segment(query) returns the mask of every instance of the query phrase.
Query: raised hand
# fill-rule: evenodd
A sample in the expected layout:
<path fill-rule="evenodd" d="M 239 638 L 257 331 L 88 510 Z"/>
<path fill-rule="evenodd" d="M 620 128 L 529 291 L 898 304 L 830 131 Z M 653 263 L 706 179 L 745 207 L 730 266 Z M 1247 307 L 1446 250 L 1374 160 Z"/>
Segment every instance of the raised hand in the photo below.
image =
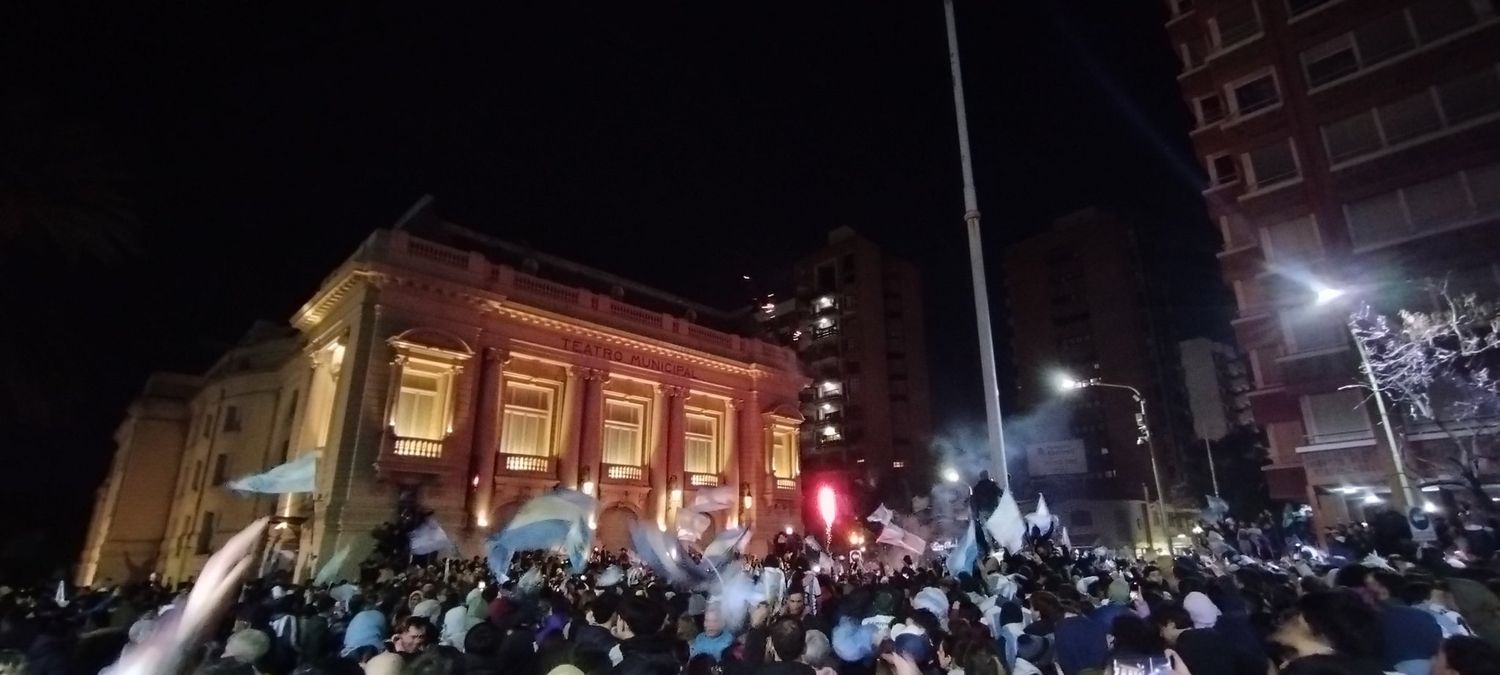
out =
<path fill-rule="evenodd" d="M 252 564 L 251 554 L 266 529 L 269 518 L 260 518 L 232 537 L 209 558 L 181 609 L 167 618 L 144 644 L 130 652 L 108 671 L 109 675 L 176 675 L 186 671 L 185 655 L 200 642 L 240 591 L 242 579 Z"/>

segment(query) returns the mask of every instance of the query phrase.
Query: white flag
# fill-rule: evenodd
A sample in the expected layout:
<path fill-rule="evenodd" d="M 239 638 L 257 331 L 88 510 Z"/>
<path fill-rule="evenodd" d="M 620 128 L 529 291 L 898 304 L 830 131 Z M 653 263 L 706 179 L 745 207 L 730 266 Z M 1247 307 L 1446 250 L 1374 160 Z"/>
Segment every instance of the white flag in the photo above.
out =
<path fill-rule="evenodd" d="M 867 517 L 867 521 L 880 523 L 884 524 L 889 522 L 894 517 L 894 513 L 882 503 L 876 510 Z"/>
<path fill-rule="evenodd" d="M 709 516 L 686 509 L 680 509 L 677 514 L 676 519 L 677 539 L 692 542 L 698 542 L 703 534 L 711 524 Z"/>
<path fill-rule="evenodd" d="M 316 467 L 319 452 L 313 451 L 304 454 L 295 459 L 259 474 L 244 477 L 226 483 L 228 488 L 235 491 L 274 494 L 302 493 L 315 491 Z"/>
<path fill-rule="evenodd" d="M 877 539 L 877 543 L 882 543 L 905 549 L 913 553 L 920 554 L 924 553 L 928 543 L 920 537 L 897 526 L 887 524 Z"/>
<path fill-rule="evenodd" d="M 58 607 L 67 607 L 69 603 L 66 596 L 66 584 L 65 580 L 59 580 L 54 600 Z"/>
<path fill-rule="evenodd" d="M 692 510 L 702 513 L 706 513 L 730 509 L 734 506 L 736 499 L 736 492 L 734 486 L 722 486 L 697 490 L 692 503 Z"/>
<path fill-rule="evenodd" d="M 429 517 L 409 533 L 410 551 L 415 555 L 422 555 L 442 551 L 450 551 L 456 548 L 453 542 L 433 517 Z"/>
<path fill-rule="evenodd" d="M 996 509 L 985 523 L 985 530 L 990 536 L 995 545 L 1003 548 L 1010 553 L 1018 553 L 1023 546 L 1026 527 L 1019 509 L 1011 490 L 1006 490 L 1002 496 Z"/>

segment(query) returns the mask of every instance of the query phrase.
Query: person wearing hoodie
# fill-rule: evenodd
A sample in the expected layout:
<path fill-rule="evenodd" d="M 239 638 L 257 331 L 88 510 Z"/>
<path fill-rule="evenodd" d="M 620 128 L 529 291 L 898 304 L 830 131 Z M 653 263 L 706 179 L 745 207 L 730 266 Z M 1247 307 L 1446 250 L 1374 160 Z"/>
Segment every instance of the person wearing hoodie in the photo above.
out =
<path fill-rule="evenodd" d="M 665 608 L 654 600 L 640 596 L 630 596 L 621 602 L 617 612 L 618 616 L 613 628 L 613 634 L 620 642 L 611 652 L 611 661 L 615 664 L 612 673 L 616 675 L 676 675 L 680 668 L 675 652 L 674 640 L 661 636 L 667 616 Z"/>
<path fill-rule="evenodd" d="M 1104 604 L 1097 607 L 1089 614 L 1090 618 L 1098 622 L 1107 629 L 1112 626 L 1115 619 L 1123 614 L 1131 612 L 1130 587 L 1123 577 L 1116 577 L 1106 585 Z"/>
<path fill-rule="evenodd" d="M 1235 650 L 1221 634 L 1211 628 L 1198 627 L 1189 612 L 1179 605 L 1164 605 L 1152 614 L 1152 618 L 1166 644 L 1178 654 L 1193 675 L 1236 675 L 1236 665 Z"/>
<path fill-rule="evenodd" d="M 1105 627 L 1097 621 L 1082 615 L 1076 606 L 1064 605 L 1064 616 L 1056 623 L 1054 631 L 1056 659 L 1064 675 L 1077 675 L 1086 671 L 1098 671 L 1103 669 L 1107 663 L 1109 654 L 1108 633 Z"/>

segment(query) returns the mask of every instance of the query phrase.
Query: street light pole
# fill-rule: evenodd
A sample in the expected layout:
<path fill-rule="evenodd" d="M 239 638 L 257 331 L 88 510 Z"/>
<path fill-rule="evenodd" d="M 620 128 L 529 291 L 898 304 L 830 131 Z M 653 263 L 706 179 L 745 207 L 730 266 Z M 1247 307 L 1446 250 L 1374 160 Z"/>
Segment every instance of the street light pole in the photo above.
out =
<path fill-rule="evenodd" d="M 1170 551 L 1171 537 L 1168 526 L 1165 500 L 1153 441 L 1148 422 L 1146 400 L 1140 390 L 1132 386 L 1109 383 L 1095 379 L 1074 383 L 1075 387 L 1094 387 L 1120 389 L 1130 392 L 1138 408 L 1136 419 L 1138 434 L 1138 443 L 1147 446 L 1154 485 L 1157 495 L 1160 529 L 1168 551 Z"/>
<path fill-rule="evenodd" d="M 1369 359 L 1369 353 L 1356 331 L 1352 317 L 1348 324 L 1351 337 L 1355 343 L 1361 367 L 1367 378 L 1367 382 L 1376 404 L 1379 421 L 1384 433 L 1402 501 L 1399 505 L 1402 513 L 1414 507 L 1418 502 L 1408 477 L 1402 455 L 1379 383 Z"/>
<path fill-rule="evenodd" d="M 980 219 L 972 168 L 953 0 L 944 0 L 947 37 L 962 173 L 970 264 L 976 314 L 986 415 L 987 436 L 991 454 L 990 469 L 999 474 L 1001 487 L 1009 491 L 1009 473 L 1005 450 L 996 367 L 996 360 L 981 240 Z"/>
<path fill-rule="evenodd" d="M 1214 457 L 1210 441 L 1206 438 L 1204 438 L 1205 453 L 1207 457 L 1208 467 L 1210 474 L 1215 497 L 1221 497 L 1219 482 L 1217 476 Z"/>
<path fill-rule="evenodd" d="M 1383 431 L 1396 479 L 1401 501 L 1399 505 L 1403 513 L 1420 503 L 1408 477 L 1402 455 L 1378 379 L 1371 364 L 1369 353 L 1359 336 L 1352 312 L 1345 321 L 1346 328 L 1355 344 L 1360 361 L 1360 366 L 1366 377 L 1366 382 L 1376 403 L 1378 419 Z M 1313 284 L 1314 305 L 1327 305 L 1349 294 L 1346 290 L 1321 284 Z M 1368 309 L 1368 304 L 1361 301 L 1362 305 Z"/>

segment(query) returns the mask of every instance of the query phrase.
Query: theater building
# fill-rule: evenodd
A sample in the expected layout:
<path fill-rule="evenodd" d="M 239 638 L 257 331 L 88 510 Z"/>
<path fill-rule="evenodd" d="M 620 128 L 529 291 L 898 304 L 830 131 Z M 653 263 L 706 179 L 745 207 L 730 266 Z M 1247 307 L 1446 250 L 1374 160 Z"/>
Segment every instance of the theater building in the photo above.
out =
<path fill-rule="evenodd" d="M 799 504 L 799 393 L 807 383 L 791 350 L 742 336 L 728 325 L 729 315 L 575 264 L 430 219 L 421 228 L 409 223 L 372 234 L 293 316 L 290 329 L 258 328 L 206 374 L 149 389 L 122 424 L 115 464 L 101 489 L 77 577 L 82 584 L 122 581 L 149 568 L 174 581 L 192 577 L 217 546 L 256 516 L 274 516 L 264 555 L 288 561 L 302 577 L 344 546 L 367 551 L 370 531 L 393 516 L 402 500 L 430 510 L 468 556 L 481 553 L 483 539 L 527 499 L 559 485 L 594 494 L 602 503 L 595 522 L 599 546 L 625 547 L 632 520 L 673 527 L 676 513 L 702 488 L 733 485 L 739 497 L 731 510 L 716 513 L 710 532 L 742 524 L 754 528 L 753 550 L 763 550 L 778 530 L 801 526 Z M 278 497 L 233 494 L 222 484 L 312 452 L 318 452 L 316 492 Z"/>

